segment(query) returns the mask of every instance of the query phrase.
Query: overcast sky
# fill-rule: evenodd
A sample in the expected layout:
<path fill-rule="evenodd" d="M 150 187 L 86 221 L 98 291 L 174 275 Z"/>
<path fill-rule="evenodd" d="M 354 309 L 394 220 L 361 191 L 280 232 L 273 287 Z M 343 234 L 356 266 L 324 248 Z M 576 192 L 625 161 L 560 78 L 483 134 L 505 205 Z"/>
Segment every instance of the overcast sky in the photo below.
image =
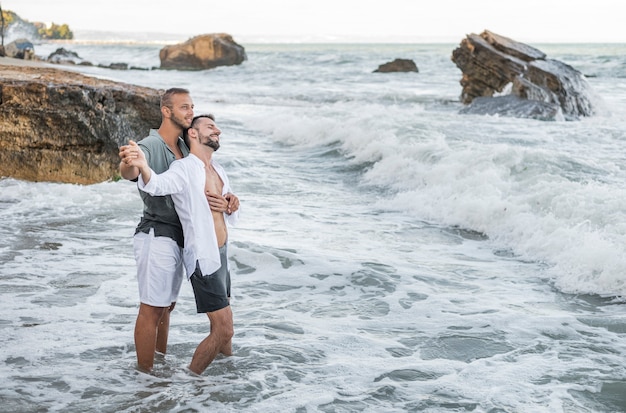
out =
<path fill-rule="evenodd" d="M 626 27 L 620 5 L 625 0 L 527 0 L 523 1 L 503 0 L 308 0 L 187 0 L 183 1 L 163 0 L 0 0 L 3 9 L 13 11 L 26 20 L 60 24 L 67 23 L 73 31 L 90 30 L 167 33 L 190 35 L 223 32 L 233 35 L 236 41 L 265 36 L 300 41 L 359 39 L 374 41 L 396 40 L 457 42 L 469 33 L 478 33 L 486 29 L 522 42 L 626 42 Z"/>

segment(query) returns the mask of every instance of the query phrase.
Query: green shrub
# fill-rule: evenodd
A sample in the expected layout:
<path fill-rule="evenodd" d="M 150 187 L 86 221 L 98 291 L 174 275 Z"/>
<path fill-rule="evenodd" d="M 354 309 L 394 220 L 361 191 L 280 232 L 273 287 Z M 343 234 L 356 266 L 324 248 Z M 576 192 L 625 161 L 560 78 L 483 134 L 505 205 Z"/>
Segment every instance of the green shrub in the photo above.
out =
<path fill-rule="evenodd" d="M 22 19 L 14 12 L 2 10 L 2 15 L 4 19 L 4 27 L 5 31 L 13 23 L 20 21 L 28 25 L 32 25 L 36 28 L 37 32 L 41 39 L 69 40 L 73 39 L 73 33 L 67 24 L 58 25 L 53 22 L 49 28 L 46 24 L 39 22 L 32 23 Z"/>
<path fill-rule="evenodd" d="M 38 33 L 42 39 L 60 39 L 69 40 L 73 39 L 73 34 L 68 25 L 66 24 L 59 25 L 52 23 L 50 27 L 38 27 Z"/>

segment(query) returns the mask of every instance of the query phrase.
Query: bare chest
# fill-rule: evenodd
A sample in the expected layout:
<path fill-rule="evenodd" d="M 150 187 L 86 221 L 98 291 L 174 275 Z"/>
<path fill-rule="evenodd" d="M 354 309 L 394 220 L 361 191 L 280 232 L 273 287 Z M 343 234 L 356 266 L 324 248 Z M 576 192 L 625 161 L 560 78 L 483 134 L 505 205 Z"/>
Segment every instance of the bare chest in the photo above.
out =
<path fill-rule="evenodd" d="M 223 187 L 223 183 L 221 179 L 218 174 L 213 167 L 210 166 L 205 169 L 206 178 L 205 183 L 205 192 L 208 192 L 221 195 Z"/>

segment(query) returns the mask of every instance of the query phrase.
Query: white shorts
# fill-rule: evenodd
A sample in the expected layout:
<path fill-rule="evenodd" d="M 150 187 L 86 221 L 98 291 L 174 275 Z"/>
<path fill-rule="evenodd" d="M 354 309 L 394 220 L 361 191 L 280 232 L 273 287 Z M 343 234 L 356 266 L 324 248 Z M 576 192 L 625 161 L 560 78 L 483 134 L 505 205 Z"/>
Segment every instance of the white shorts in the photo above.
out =
<path fill-rule="evenodd" d="M 182 250 L 175 241 L 168 237 L 155 237 L 153 228 L 149 234 L 138 232 L 133 239 L 134 253 L 137 265 L 137 274 L 140 302 L 155 307 L 169 307 L 172 303 L 176 302 L 184 276 L 182 257 Z"/>

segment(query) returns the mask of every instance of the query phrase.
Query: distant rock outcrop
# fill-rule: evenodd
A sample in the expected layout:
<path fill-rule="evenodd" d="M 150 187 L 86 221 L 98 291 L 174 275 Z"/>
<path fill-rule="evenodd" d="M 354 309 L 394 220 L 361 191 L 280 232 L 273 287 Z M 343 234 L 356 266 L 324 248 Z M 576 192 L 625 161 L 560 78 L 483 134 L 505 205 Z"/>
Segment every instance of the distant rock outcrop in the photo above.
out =
<path fill-rule="evenodd" d="M 390 62 L 386 63 L 379 66 L 374 72 L 375 73 L 406 72 L 418 72 L 418 68 L 414 61 L 409 59 L 402 59 L 398 58 Z"/>
<path fill-rule="evenodd" d="M 227 34 L 206 34 L 192 38 L 185 42 L 180 44 L 167 46 L 161 49 L 159 55 L 161 63 L 160 69 L 191 70 L 201 70 L 214 68 L 220 66 L 227 66 L 240 64 L 248 58 L 243 47 L 235 42 L 231 36 Z"/>
<path fill-rule="evenodd" d="M 33 43 L 28 40 L 29 39 L 22 38 L 15 40 L 5 46 L 5 55 L 8 57 L 26 60 L 32 60 L 35 58 L 34 47 Z"/>
<path fill-rule="evenodd" d="M 582 74 L 570 66 L 557 60 L 547 59 L 545 53 L 532 47 L 486 30 L 479 35 L 469 34 L 453 52 L 452 61 L 463 71 L 461 102 L 472 105 L 463 112 L 497 114 L 544 119 L 560 119 L 573 120 L 594 114 L 594 94 L 590 86 Z M 513 95 L 520 99 L 495 99 L 504 95 Z M 504 103 L 502 111 L 498 111 L 499 102 Z M 487 101 L 487 97 L 493 97 L 494 101 Z M 479 96 L 482 100 L 475 102 Z"/>
<path fill-rule="evenodd" d="M 64 48 L 58 48 L 47 57 L 46 61 L 50 63 L 61 64 L 83 65 L 90 66 L 92 65 L 91 62 L 86 61 L 83 59 L 75 52 L 67 50 Z"/>
<path fill-rule="evenodd" d="M 158 128 L 161 118 L 159 105 L 160 93 L 154 89 L 89 77 L 76 73 L 43 67 L 11 66 L 0 64 L 0 167 L 0 176 L 8 176 L 29 181 L 49 181 L 84 184 L 101 182 L 117 176 L 119 162 L 118 147 L 130 139 L 140 139 L 146 136 L 151 128 Z"/>
<path fill-rule="evenodd" d="M 59 48 L 51 53 L 46 59 L 47 62 L 56 64 L 69 65 L 94 66 L 92 63 L 82 58 L 75 52 L 67 50 L 63 48 Z M 116 62 L 108 65 L 98 64 L 98 67 L 116 70 L 128 70 L 129 68 L 128 63 Z M 146 68 L 130 67 L 130 69 L 143 70 L 147 70 Z"/>

